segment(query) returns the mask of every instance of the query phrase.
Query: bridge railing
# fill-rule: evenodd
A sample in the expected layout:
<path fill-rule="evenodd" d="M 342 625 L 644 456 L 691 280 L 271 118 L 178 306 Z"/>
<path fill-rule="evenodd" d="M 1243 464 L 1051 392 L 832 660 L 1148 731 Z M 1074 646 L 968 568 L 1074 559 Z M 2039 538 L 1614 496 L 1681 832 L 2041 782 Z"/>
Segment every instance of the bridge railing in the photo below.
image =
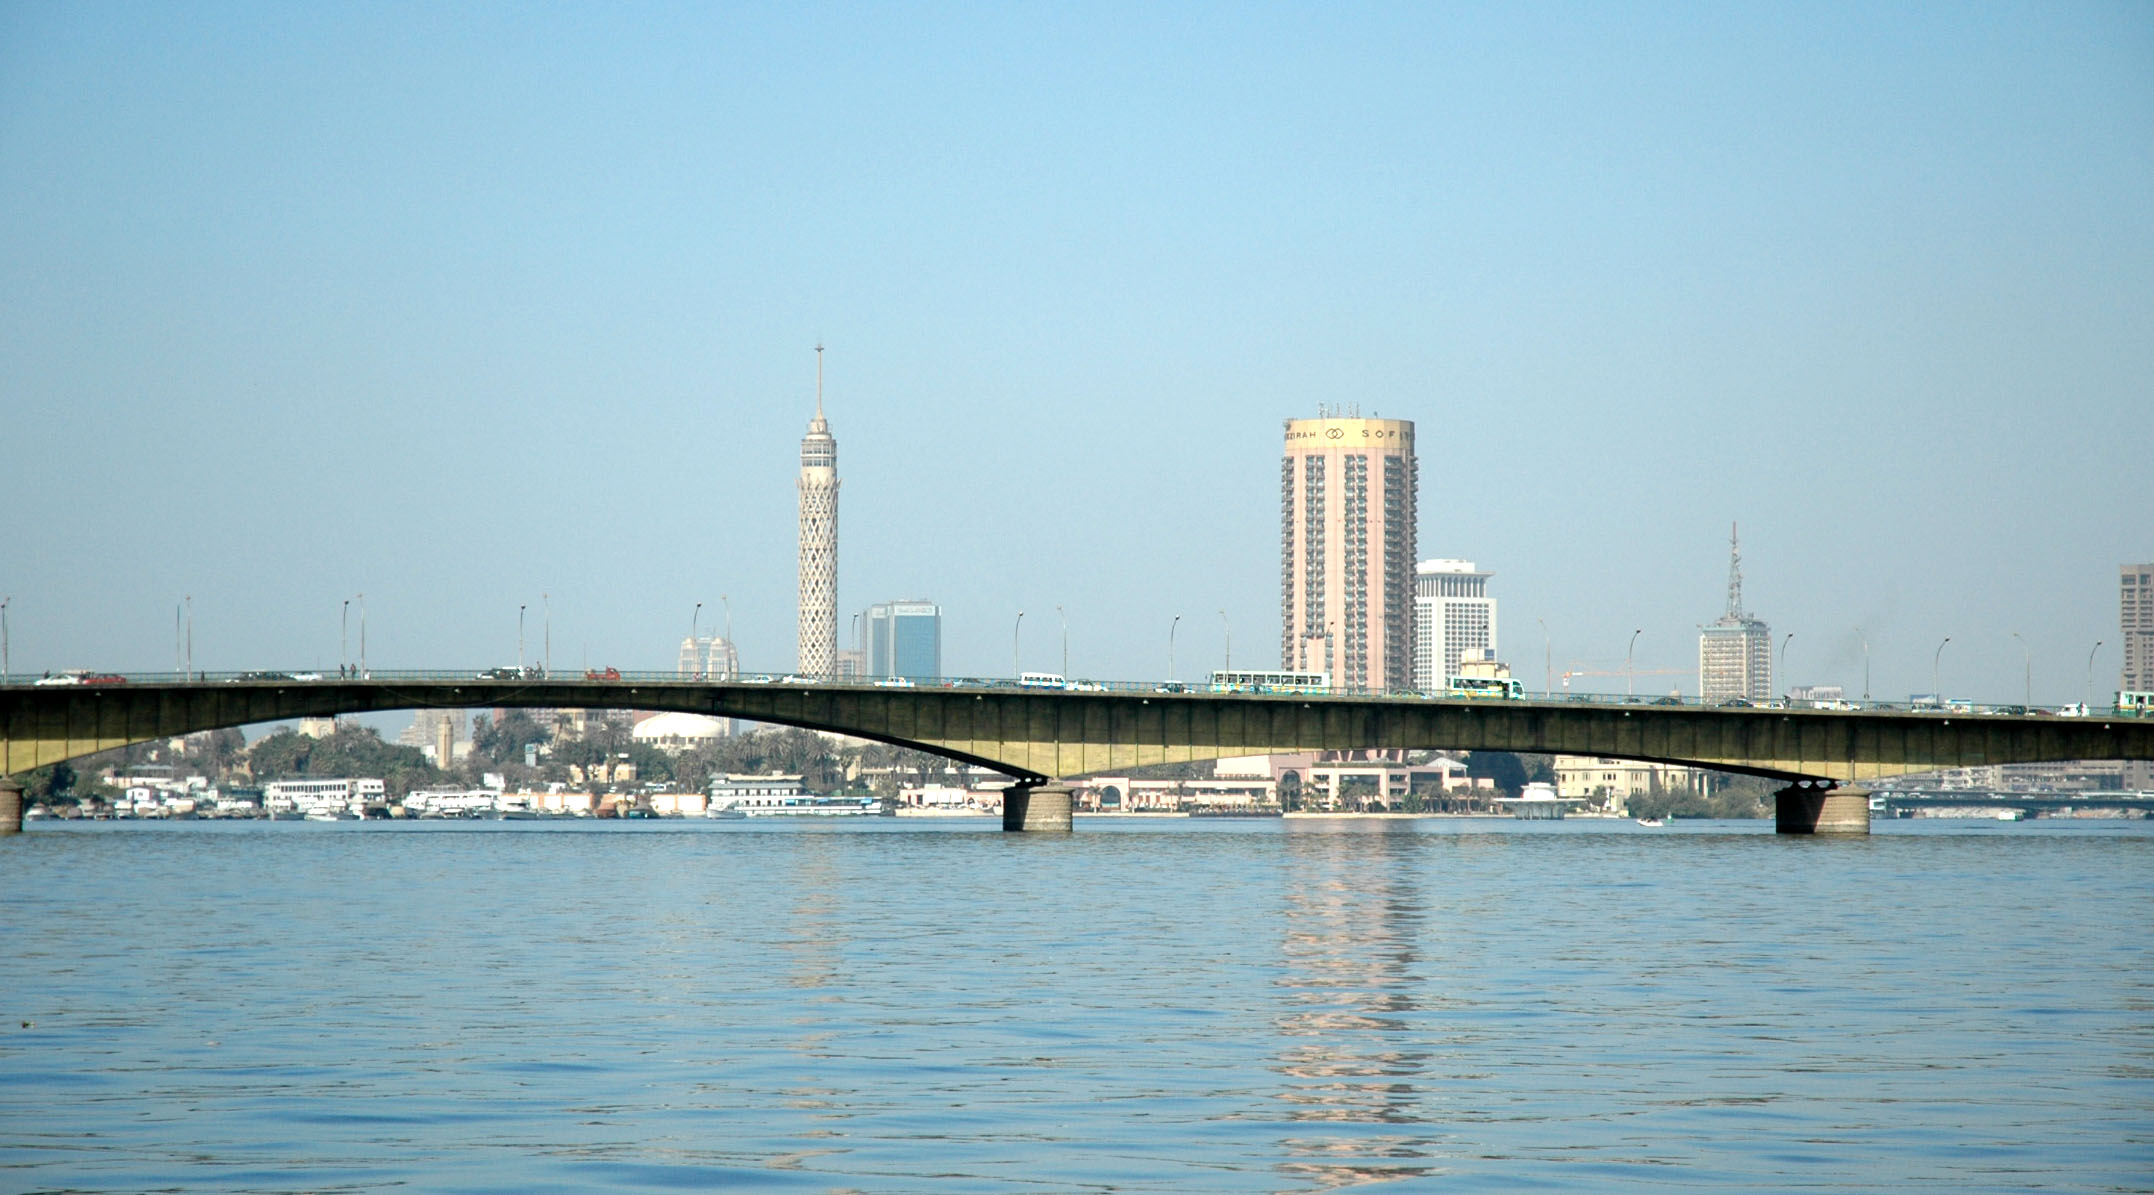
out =
<path fill-rule="evenodd" d="M 585 683 L 624 687 L 687 686 L 715 683 L 879 690 L 913 689 L 1185 695 L 1227 695 L 1427 701 L 1469 705 L 1616 705 L 1739 709 L 1772 709 L 1960 715 L 2130 717 L 2151 715 L 2154 711 L 2116 706 L 1985 704 L 1954 700 L 1939 702 L 1786 699 L 1707 701 L 1695 696 L 1526 691 L 1522 697 L 1508 698 L 1332 686 L 1320 690 L 1283 689 L 1254 685 L 1214 685 L 1208 681 L 1113 681 L 1076 678 L 1057 682 L 990 677 L 896 678 L 814 676 L 786 673 L 698 673 L 604 669 L 549 670 L 534 666 L 462 670 L 318 669 L 123 673 L 79 670 L 6 678 L 0 688 L 23 689 L 45 686 L 334 684 L 465 683 L 498 686 L 545 683 Z"/>

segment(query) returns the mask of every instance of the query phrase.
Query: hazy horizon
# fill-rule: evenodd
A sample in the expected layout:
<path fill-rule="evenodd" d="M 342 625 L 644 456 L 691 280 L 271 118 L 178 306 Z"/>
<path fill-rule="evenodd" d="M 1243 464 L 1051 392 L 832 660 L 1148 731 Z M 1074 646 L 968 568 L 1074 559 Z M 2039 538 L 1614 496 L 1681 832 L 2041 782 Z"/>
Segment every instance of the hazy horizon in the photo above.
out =
<path fill-rule="evenodd" d="M 1696 631 L 1724 607 L 1729 524 L 1741 523 L 1746 604 L 1787 642 L 1785 683 L 1862 687 L 1862 629 L 1878 698 L 1930 690 L 1933 664 L 1949 695 L 2017 702 L 2028 648 L 2036 701 L 2074 702 L 2116 687 L 2118 566 L 2154 558 L 2146 480 L 2154 434 L 2154 11 L 2142 5 L 1714 6 L 871 8 L 80 6 L 0 5 L 0 419 L 10 451 L 0 553 L 13 671 L 171 668 L 174 609 L 191 594 L 197 669 L 335 668 L 343 601 L 365 593 L 371 665 L 479 669 L 515 661 L 518 605 L 535 658 L 548 605 L 555 667 L 669 668 L 698 601 L 705 634 L 732 619 L 746 669 L 794 668 L 795 485 L 821 340 L 840 475 L 840 642 L 870 602 L 920 596 L 943 605 L 946 672 L 1006 675 L 1020 609 L 1024 668 L 1059 669 L 1065 608 L 1072 674 L 1118 680 L 1164 676 L 1172 618 L 1179 674 L 1239 664 L 1277 663 L 1280 423 L 1337 403 L 1417 423 L 1421 558 L 1464 557 L 1493 572 L 1503 655 L 1530 687 L 1573 666 L 1610 673 L 1572 684 L 1616 692 L 1633 629 L 1638 691 L 1696 690 Z"/>

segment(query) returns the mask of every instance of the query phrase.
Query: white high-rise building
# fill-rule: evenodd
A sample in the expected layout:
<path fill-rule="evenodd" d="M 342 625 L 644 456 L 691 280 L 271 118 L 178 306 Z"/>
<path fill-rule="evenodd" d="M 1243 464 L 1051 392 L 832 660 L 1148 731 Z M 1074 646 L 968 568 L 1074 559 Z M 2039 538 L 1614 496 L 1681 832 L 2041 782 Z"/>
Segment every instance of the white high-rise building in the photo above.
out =
<path fill-rule="evenodd" d="M 816 412 L 801 443 L 801 469 L 798 483 L 799 510 L 798 670 L 806 676 L 827 676 L 836 673 L 838 504 L 840 482 L 836 470 L 836 445 L 823 411 L 822 345 L 817 345 Z"/>
<path fill-rule="evenodd" d="M 1722 617 L 1701 628 L 1699 666 L 1702 699 L 1712 704 L 1736 699 L 1761 702 L 1771 696 L 1771 633 L 1767 624 L 1744 611 L 1742 602 L 1739 542 L 1731 525 L 1731 562 L 1727 609 Z"/>
<path fill-rule="evenodd" d="M 680 646 L 677 662 L 677 673 L 684 677 L 720 680 L 730 679 L 738 674 L 739 668 L 737 651 L 730 641 L 721 636 L 706 636 L 684 637 Z"/>
<path fill-rule="evenodd" d="M 1450 678 L 1457 675 L 1461 660 L 1497 660 L 1497 602 L 1487 594 L 1487 580 L 1494 574 L 1478 570 L 1470 560 L 1440 559 L 1419 562 L 1416 568 L 1413 688 L 1426 692 L 1443 691 Z"/>

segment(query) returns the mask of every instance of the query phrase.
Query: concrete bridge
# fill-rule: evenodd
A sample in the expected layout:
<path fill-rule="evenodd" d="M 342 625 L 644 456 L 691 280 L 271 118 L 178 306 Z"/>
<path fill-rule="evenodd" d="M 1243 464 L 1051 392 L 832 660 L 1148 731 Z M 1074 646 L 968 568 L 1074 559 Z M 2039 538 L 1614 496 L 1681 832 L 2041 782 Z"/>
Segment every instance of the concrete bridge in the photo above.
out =
<path fill-rule="evenodd" d="M 823 730 L 912 747 L 1002 771 L 1018 779 L 1005 804 L 1005 829 L 1067 829 L 1070 793 L 1052 779 L 1236 755 L 1362 748 L 1497 750 L 1591 755 L 1700 766 L 1787 780 L 1778 797 L 1778 829 L 1792 833 L 1868 831 L 1868 782 L 1936 768 L 2079 759 L 2154 759 L 2154 720 L 2109 710 L 2078 718 L 2031 711 L 1980 713 L 1963 709 L 1714 707 L 1662 698 L 1445 699 L 1408 694 L 1213 692 L 1203 685 L 1074 685 L 1046 688 L 993 680 L 895 684 L 752 675 L 711 682 L 663 673 L 565 678 L 523 674 L 373 673 L 357 678 L 290 675 L 85 677 L 74 683 L 0 686 L 0 776 L 116 747 L 215 728 L 305 717 L 426 708 L 609 708 L 688 712 Z"/>

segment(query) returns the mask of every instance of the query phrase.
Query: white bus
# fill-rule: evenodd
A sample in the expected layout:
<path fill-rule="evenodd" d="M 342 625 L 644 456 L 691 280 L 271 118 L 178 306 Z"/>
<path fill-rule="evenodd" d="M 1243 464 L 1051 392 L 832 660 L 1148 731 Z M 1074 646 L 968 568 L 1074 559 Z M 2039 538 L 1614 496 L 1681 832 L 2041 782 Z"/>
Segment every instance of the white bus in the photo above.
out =
<path fill-rule="evenodd" d="M 1066 680 L 1062 675 L 1044 672 L 1022 672 L 1018 684 L 1023 687 L 1032 687 L 1062 689 L 1068 687 Z"/>
<path fill-rule="evenodd" d="M 1446 695 L 1455 698 L 1517 700 L 1524 697 L 1522 681 L 1508 677 L 1452 676 L 1447 682 Z"/>
<path fill-rule="evenodd" d="M 1218 693 L 1240 692 L 1245 693 L 1323 694 L 1329 691 L 1328 675 L 1320 672 L 1214 670 L 1211 675 L 1211 691 Z"/>

